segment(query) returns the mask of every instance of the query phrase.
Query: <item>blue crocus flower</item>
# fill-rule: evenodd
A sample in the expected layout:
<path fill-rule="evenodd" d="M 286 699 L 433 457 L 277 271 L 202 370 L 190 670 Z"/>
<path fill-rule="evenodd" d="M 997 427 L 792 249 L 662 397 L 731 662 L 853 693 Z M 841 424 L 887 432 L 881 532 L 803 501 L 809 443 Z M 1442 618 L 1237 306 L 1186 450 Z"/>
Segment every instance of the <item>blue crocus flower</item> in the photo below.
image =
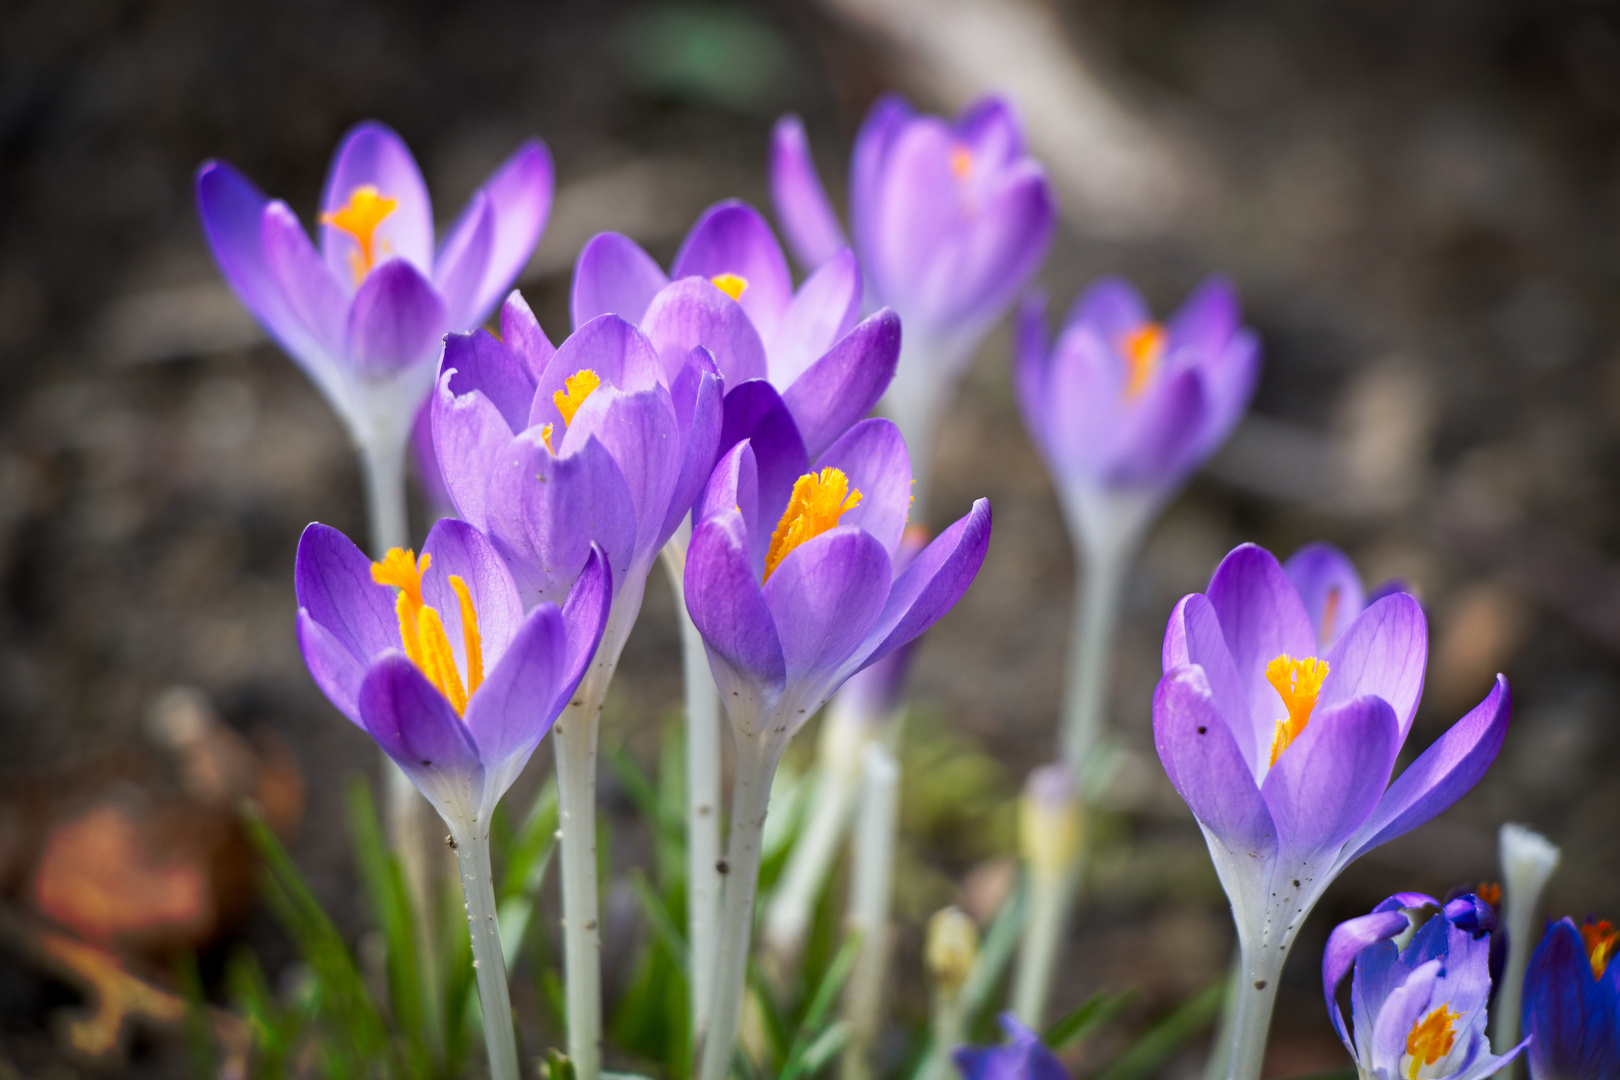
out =
<path fill-rule="evenodd" d="M 1442 905 L 1423 894 L 1403 893 L 1384 900 L 1369 914 L 1341 923 L 1330 936 L 1323 960 L 1323 984 L 1330 1017 L 1364 1080 L 1478 1080 L 1503 1068 L 1526 1047 L 1524 1041 L 1501 1056 L 1493 1054 L 1486 1033 L 1490 980 L 1490 932 L 1495 926 L 1494 909 L 1471 893 Z M 1337 1001 L 1337 988 L 1352 968 L 1352 1036 Z"/>
<path fill-rule="evenodd" d="M 1057 1057 L 1040 1040 L 1039 1036 L 1008 1012 L 1000 1016 L 1000 1022 L 1010 1039 L 1006 1045 L 990 1047 L 961 1047 L 955 1050 L 954 1059 L 965 1080 L 1069 1080 L 1069 1074 Z"/>
<path fill-rule="evenodd" d="M 1620 936 L 1608 921 L 1588 922 L 1579 928 L 1567 917 L 1552 924 L 1531 956 L 1525 978 L 1522 1018 L 1524 1030 L 1533 1039 L 1528 1056 L 1531 1080 L 1610 1080 L 1620 1076 L 1620 966 L 1609 963 Z"/>

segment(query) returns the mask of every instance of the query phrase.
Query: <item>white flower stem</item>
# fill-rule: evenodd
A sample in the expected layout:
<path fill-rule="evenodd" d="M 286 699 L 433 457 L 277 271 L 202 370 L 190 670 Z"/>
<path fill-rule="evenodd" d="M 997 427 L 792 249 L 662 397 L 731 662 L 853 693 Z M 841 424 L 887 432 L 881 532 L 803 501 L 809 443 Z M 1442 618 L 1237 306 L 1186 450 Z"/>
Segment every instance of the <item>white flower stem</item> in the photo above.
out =
<path fill-rule="evenodd" d="M 431 827 L 434 816 L 430 805 L 388 755 L 382 752 L 380 770 L 384 781 L 385 819 L 390 848 L 398 855 L 415 915 L 424 1012 L 429 1044 L 438 1047 L 440 1030 L 437 955 L 432 928 L 435 924 L 435 866 L 440 856 Z M 359 454 L 368 515 L 369 537 L 374 558 L 382 559 L 391 548 L 406 548 L 410 543 L 407 509 L 405 465 L 407 438 L 387 431 L 359 442 Z"/>
<path fill-rule="evenodd" d="M 1286 944 L 1244 942 L 1242 946 L 1242 979 L 1233 985 L 1232 1027 L 1230 1048 L 1225 1075 L 1227 1080 L 1258 1080 L 1263 1065 L 1270 1024 L 1281 974 L 1287 954 Z"/>
<path fill-rule="evenodd" d="M 1535 919 L 1545 885 L 1560 861 L 1561 851 L 1541 835 L 1522 825 L 1508 823 L 1499 830 L 1499 846 L 1503 875 L 1503 909 L 1500 924 L 1506 931 L 1508 949 L 1496 1005 L 1493 1011 L 1492 1051 L 1503 1054 L 1519 1042 L 1523 983 L 1530 955 L 1536 946 Z M 1512 1080 L 1521 1072 L 1516 1059 L 1499 1075 Z"/>
<path fill-rule="evenodd" d="M 688 937 L 691 1031 L 699 1039 L 707 1026 L 712 993 L 722 879 L 718 866 L 721 854 L 719 819 L 722 759 L 720 706 L 704 643 L 684 605 L 684 549 L 674 539 L 663 548 L 662 556 L 674 597 L 681 632 L 686 719 L 687 877 Z"/>
<path fill-rule="evenodd" d="M 767 909 L 763 934 L 764 943 L 776 968 L 785 974 L 799 959 L 817 900 L 853 818 L 861 789 L 862 749 L 867 740 L 872 720 L 864 715 L 843 692 L 833 699 L 818 744 L 818 760 L 806 826 L 793 846 Z"/>
<path fill-rule="evenodd" d="M 872 1075 L 871 1052 L 881 1028 L 883 1013 L 883 992 L 889 949 L 889 920 L 898 815 L 900 767 L 887 747 L 879 739 L 868 740 L 862 753 L 862 790 L 853 839 L 853 870 L 850 893 L 849 931 L 861 934 L 861 945 L 844 994 L 843 1013 L 852 1033 L 843 1055 L 841 1076 L 846 1080 L 868 1080 Z"/>
<path fill-rule="evenodd" d="M 598 722 L 608 678 L 594 680 L 595 665 L 587 675 L 554 727 L 559 806 L 568 1051 L 579 1080 L 596 1080 L 600 1072 L 602 1041 L 600 945 L 595 803 Z"/>
<path fill-rule="evenodd" d="M 742 733 L 735 728 L 736 764 L 725 886 L 716 957 L 714 994 L 709 1026 L 701 1044 L 699 1080 L 725 1080 L 730 1071 L 733 1049 L 739 1026 L 762 849 L 763 828 L 768 808 L 771 786 L 783 746 L 768 745 L 763 735 Z"/>
<path fill-rule="evenodd" d="M 1227 991 L 1223 1000 L 1215 1035 L 1210 1044 L 1210 1051 L 1203 1075 L 1203 1080 L 1224 1080 L 1230 1056 L 1235 1027 L 1235 1015 L 1244 973 L 1241 952 L 1235 948 L 1229 970 Z"/>
<path fill-rule="evenodd" d="M 487 1050 L 492 1080 L 519 1080 L 520 1070 L 505 965 L 500 938 L 490 856 L 487 823 L 480 823 L 469 829 L 451 827 L 461 874 Z"/>
<path fill-rule="evenodd" d="M 1031 873 L 1028 918 L 1020 948 L 1011 1001 L 1011 1010 L 1026 1025 L 1038 1030 L 1044 1025 L 1047 1002 L 1057 963 L 1061 957 L 1064 933 L 1079 878 L 1079 865 L 1084 855 L 1077 854 L 1067 873 Z"/>
<path fill-rule="evenodd" d="M 1111 661 L 1126 579 L 1135 552 L 1135 542 L 1088 546 L 1083 583 L 1076 594 L 1062 713 L 1061 750 L 1074 775 L 1081 796 L 1089 803 L 1093 794 L 1086 790 L 1086 765 L 1099 736 L 1108 697 Z"/>

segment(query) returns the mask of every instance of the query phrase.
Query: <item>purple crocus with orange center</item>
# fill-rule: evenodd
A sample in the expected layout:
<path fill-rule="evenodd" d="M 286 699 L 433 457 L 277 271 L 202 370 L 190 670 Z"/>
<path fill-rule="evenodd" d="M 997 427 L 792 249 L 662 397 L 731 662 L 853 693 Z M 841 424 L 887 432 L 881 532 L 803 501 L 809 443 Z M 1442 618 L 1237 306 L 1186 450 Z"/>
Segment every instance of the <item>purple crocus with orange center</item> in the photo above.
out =
<path fill-rule="evenodd" d="M 915 113 L 901 97 L 890 94 L 874 103 L 855 140 L 848 185 L 853 248 L 865 277 L 868 311 L 884 305 L 899 313 L 905 328 L 904 349 L 884 407 L 901 427 L 919 468 L 919 502 L 925 502 L 925 475 L 937 420 L 966 364 L 989 328 L 1003 315 L 1042 264 L 1056 228 L 1056 201 L 1042 167 L 1026 152 L 1022 130 L 1009 102 L 992 96 L 950 121 Z M 792 115 L 777 122 L 770 154 L 771 188 L 779 219 L 801 264 L 822 267 L 849 243 L 818 177 L 802 124 Z"/>
<path fill-rule="evenodd" d="M 594 551 L 561 605 L 543 602 L 526 613 L 513 578 L 488 538 L 467 523 L 447 518 L 433 527 L 420 555 L 396 548 L 375 563 L 338 531 L 317 523 L 307 527 L 299 545 L 295 572 L 300 646 L 312 676 L 335 707 L 374 738 L 455 830 L 487 829 L 495 803 L 508 789 L 577 686 L 600 639 L 611 601 L 611 584 L 603 554 Z"/>
<path fill-rule="evenodd" d="M 1504 1067 L 1526 1048 L 1524 1041 L 1503 1054 L 1493 1054 L 1486 1030 L 1492 986 L 1490 955 L 1495 916 L 1492 906 L 1470 893 L 1443 904 L 1423 894 L 1407 893 L 1386 898 L 1369 914 L 1343 922 L 1330 935 L 1323 959 L 1323 987 L 1330 1018 L 1364 1080 L 1481 1080 Z M 1348 1028 L 1337 999 L 1338 987 L 1352 970 L 1352 1025 Z"/>
<path fill-rule="evenodd" d="M 862 286 L 858 264 L 848 249 L 836 252 L 795 289 L 784 253 L 767 223 L 753 207 L 734 200 L 719 203 L 704 213 L 685 238 L 667 275 L 637 244 L 618 233 L 601 233 L 580 252 L 573 281 L 572 312 L 575 328 L 602 314 L 616 314 L 640 326 L 669 366 L 678 366 L 695 346 L 710 350 L 729 390 L 751 380 L 765 380 L 784 398 L 811 455 L 818 454 L 874 407 L 893 376 L 900 349 L 900 323 L 893 311 L 880 311 L 860 321 Z"/>
<path fill-rule="evenodd" d="M 374 526 L 392 535 L 372 538 L 381 548 L 405 542 L 400 470 L 411 425 L 430 391 L 443 335 L 478 326 L 525 266 L 543 230 L 552 203 L 553 173 L 549 151 L 539 139 L 526 142 L 480 187 L 437 247 L 430 198 L 417 163 L 399 136 L 382 124 L 366 121 L 347 133 L 334 155 L 321 201 L 319 248 L 313 244 L 286 202 L 268 199 L 254 184 L 226 162 L 207 162 L 197 173 L 196 191 L 204 229 L 223 274 L 246 306 L 324 394 L 363 453 L 374 502 Z"/>
<path fill-rule="evenodd" d="M 791 480 L 779 461 L 783 445 L 763 437 L 741 440 L 722 457 L 696 507 L 684 579 L 687 610 L 706 644 L 709 661 L 733 730 L 737 764 L 718 965 L 710 1024 L 702 1059 L 703 1080 L 724 1080 L 737 1027 L 760 856 L 760 842 L 772 777 L 789 740 L 851 675 L 912 641 L 951 608 L 971 583 L 984 559 L 990 533 L 990 507 L 981 499 L 897 574 L 894 569 L 910 506 L 911 464 L 898 428 L 886 419 L 868 419 L 855 425 Z M 802 446 L 787 447 L 791 462 L 802 461 Z"/>
<path fill-rule="evenodd" d="M 1278 976 L 1298 928 L 1332 879 L 1361 854 L 1432 819 L 1468 791 L 1493 761 L 1506 732 L 1511 700 L 1505 679 L 1391 783 L 1391 772 L 1417 710 L 1427 653 L 1427 630 L 1421 607 L 1406 593 L 1389 594 L 1367 606 L 1326 646 L 1294 582 L 1269 552 L 1244 544 L 1225 557 L 1206 591 L 1180 600 L 1168 624 L 1163 650 L 1164 671 L 1153 704 L 1155 743 L 1168 776 L 1198 820 L 1234 913 L 1243 966 L 1230 1077 L 1256 1077 Z"/>
<path fill-rule="evenodd" d="M 1609 1080 L 1620 1075 L 1620 965 L 1613 962 L 1620 936 L 1609 921 L 1589 918 L 1580 926 L 1567 917 L 1551 923 L 1529 961 L 1525 977 L 1522 1013 L 1523 1029 L 1530 1041 L 1528 1057 L 1531 1080 Z"/>

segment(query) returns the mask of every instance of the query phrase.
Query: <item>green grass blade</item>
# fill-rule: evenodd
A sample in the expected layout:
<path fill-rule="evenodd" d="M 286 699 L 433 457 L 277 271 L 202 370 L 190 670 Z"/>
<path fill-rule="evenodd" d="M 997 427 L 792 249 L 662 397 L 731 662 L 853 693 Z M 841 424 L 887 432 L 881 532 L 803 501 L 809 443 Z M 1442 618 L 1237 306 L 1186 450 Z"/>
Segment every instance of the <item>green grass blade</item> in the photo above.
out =
<path fill-rule="evenodd" d="M 992 920 L 961 992 L 961 1004 L 966 1030 L 974 1030 L 1021 939 L 1027 915 L 1028 901 L 1027 883 L 1021 874 Z"/>
<path fill-rule="evenodd" d="M 1218 1014 L 1229 980 L 1223 976 L 1184 1002 L 1155 1024 L 1139 1039 L 1095 1075 L 1094 1080 L 1143 1080 L 1156 1074 L 1179 1050 L 1184 1043 L 1212 1023 Z"/>
<path fill-rule="evenodd" d="M 1049 1026 L 1042 1036 L 1042 1041 L 1056 1053 L 1078 1042 L 1094 1031 L 1113 1020 L 1132 1004 L 1136 993 L 1129 990 L 1116 995 L 1102 990 Z"/>

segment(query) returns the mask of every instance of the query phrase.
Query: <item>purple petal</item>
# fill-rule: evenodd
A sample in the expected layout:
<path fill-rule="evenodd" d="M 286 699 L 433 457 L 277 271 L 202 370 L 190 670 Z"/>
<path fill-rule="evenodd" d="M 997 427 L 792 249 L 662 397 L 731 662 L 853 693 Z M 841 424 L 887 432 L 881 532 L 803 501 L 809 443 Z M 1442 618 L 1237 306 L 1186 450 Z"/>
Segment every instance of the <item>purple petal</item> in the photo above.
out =
<path fill-rule="evenodd" d="M 554 722 L 565 700 L 558 700 L 558 685 L 567 660 L 567 631 L 557 606 L 543 602 L 519 625 L 508 648 L 470 698 L 463 718 L 487 770 L 509 784 Z M 504 786 L 494 793 L 497 798 L 504 792 Z"/>
<path fill-rule="evenodd" d="M 684 590 L 688 612 L 705 641 L 722 698 L 734 720 L 763 715 L 780 696 L 786 680 L 786 665 L 775 625 L 742 542 L 740 520 L 734 529 L 725 516 L 707 519 L 694 528 L 684 576 Z"/>
<path fill-rule="evenodd" d="M 870 108 L 855 139 L 850 164 L 849 196 L 851 227 L 857 251 L 869 270 L 878 253 L 877 232 L 879 225 L 880 190 L 893 143 L 914 116 L 909 106 L 898 94 L 888 93 L 879 97 Z"/>
<path fill-rule="evenodd" d="M 870 664 L 919 636 L 948 612 L 965 593 L 983 564 L 991 534 L 992 516 L 988 499 L 976 500 L 969 513 L 947 528 L 896 578 L 883 611 L 870 637 L 878 642 L 866 655 L 862 663 Z"/>
<path fill-rule="evenodd" d="M 1229 850 L 1252 857 L 1257 868 L 1276 854 L 1277 829 L 1239 747 L 1213 699 L 1202 669 L 1191 665 L 1166 672 L 1156 688 L 1152 710 L 1155 747 L 1170 780 L 1198 821 Z"/>
<path fill-rule="evenodd" d="M 893 422 L 883 418 L 872 418 L 855 425 L 817 460 L 809 471 L 816 472 L 829 467 L 841 469 L 848 478 L 852 489 L 862 494 L 861 503 L 840 518 L 840 524 L 858 526 L 874 537 L 891 556 L 898 550 L 911 508 L 912 469 L 904 439 Z"/>
<path fill-rule="evenodd" d="M 494 246 L 487 259 L 483 280 L 472 302 L 472 315 L 476 319 L 492 307 L 503 292 L 509 289 L 527 264 L 544 230 L 551 209 L 554 183 L 553 163 L 548 147 L 540 139 L 530 139 L 521 145 L 484 184 L 482 191 L 492 209 L 494 225 Z"/>
<path fill-rule="evenodd" d="M 1006 166 L 1024 155 L 1023 135 L 1013 107 L 1009 101 L 999 96 L 990 96 L 977 102 L 955 120 L 952 125 L 958 137 L 970 150 L 976 161 L 982 160 L 991 166 Z"/>
<path fill-rule="evenodd" d="M 1368 695 L 1331 707 L 1318 706 L 1304 729 L 1272 764 L 1261 785 L 1262 794 L 1276 824 L 1281 848 L 1289 854 L 1289 861 L 1336 849 L 1367 821 L 1384 792 L 1400 746 L 1396 717 L 1386 700 Z"/>
<path fill-rule="evenodd" d="M 299 365 L 309 370 L 338 353 L 328 353 L 291 306 L 267 263 L 263 245 L 264 216 L 269 201 L 259 189 L 227 163 L 209 162 L 200 167 L 196 179 L 196 195 L 204 232 L 224 277 L 245 305 Z"/>
<path fill-rule="evenodd" d="M 1315 632 L 1297 593 L 1272 554 L 1253 544 L 1243 544 L 1227 555 L 1215 572 L 1206 593 L 1213 606 L 1244 689 L 1256 747 L 1270 747 L 1277 719 L 1286 714 L 1275 689 L 1266 681 L 1265 667 L 1280 654 L 1300 658 L 1315 656 Z"/>
<path fill-rule="evenodd" d="M 760 530 L 768 535 L 787 506 L 794 483 L 809 470 L 809 461 L 797 427 L 785 403 L 770 384 L 761 379 L 731 386 L 726 396 L 720 446 L 722 453 L 746 438 L 750 441 L 756 462 L 759 488 L 758 509 Z"/>
<path fill-rule="evenodd" d="M 1210 355 L 1220 352 L 1240 326 L 1240 303 L 1235 290 L 1228 280 L 1217 276 L 1206 280 L 1194 291 L 1170 320 L 1168 350 L 1173 353 L 1183 348 Z"/>
<path fill-rule="evenodd" d="M 663 541 L 657 534 L 665 522 L 682 464 L 679 452 L 681 440 L 669 394 L 661 385 L 636 393 L 624 393 L 611 387 L 603 387 L 591 394 L 577 412 L 557 451 L 565 457 L 577 451 L 588 440 L 598 440 L 608 449 L 628 488 L 637 524 L 637 551 L 654 553 Z"/>
<path fill-rule="evenodd" d="M 300 649 L 312 678 L 333 705 L 351 721 L 364 728 L 358 705 L 359 692 L 367 671 L 367 664 L 325 627 L 313 619 L 307 610 L 299 608 L 296 629 Z"/>
<path fill-rule="evenodd" d="M 768 173 L 775 213 L 796 259 L 805 269 L 819 267 L 847 245 L 841 225 L 826 195 L 816 170 L 802 122 L 796 115 L 785 115 L 778 120 L 772 132 Z"/>
<path fill-rule="evenodd" d="M 1410 729 L 1422 690 L 1427 653 L 1426 621 L 1420 605 L 1409 594 L 1397 593 L 1377 601 L 1356 619 L 1324 657 L 1330 668 L 1318 699 L 1320 707 L 1371 694 L 1387 700 L 1397 715 L 1402 742 Z"/>
<path fill-rule="evenodd" d="M 1244 328 L 1236 333 L 1223 351 L 1211 361 L 1201 364 L 1199 368 L 1207 397 L 1210 403 L 1200 435 L 1199 456 L 1211 455 L 1226 439 L 1241 419 L 1257 386 L 1260 369 L 1260 343 L 1257 335 Z"/>
<path fill-rule="evenodd" d="M 1178 483 L 1196 464 L 1202 420 L 1207 408 L 1200 379 L 1196 372 L 1189 371 L 1156 381 L 1132 407 L 1126 409 L 1111 438 L 1106 476 L 1111 481 L 1149 486 Z"/>
<path fill-rule="evenodd" d="M 471 734 L 442 693 L 434 687 L 403 653 L 389 653 L 376 662 L 366 676 L 358 700 L 366 730 L 447 820 L 464 819 L 476 811 L 481 799 L 485 771 Z"/>
<path fill-rule="evenodd" d="M 1250 721 L 1245 689 L 1229 650 L 1213 606 L 1204 594 L 1192 594 L 1179 601 L 1168 622 L 1162 653 L 1163 673 L 1189 665 L 1197 665 L 1202 671 L 1216 709 L 1225 720 L 1251 772 L 1258 780 L 1268 763 L 1270 739 L 1257 743 L 1255 727 Z"/>
<path fill-rule="evenodd" d="M 863 286 L 859 266 L 853 251 L 845 247 L 837 252 L 805 281 L 793 298 L 774 332 L 765 340 L 771 381 L 780 388 L 788 388 L 819 358 L 850 332 L 859 317 Z"/>
<path fill-rule="evenodd" d="M 612 577 L 605 552 L 594 544 L 584 567 L 577 577 L 562 608 L 562 616 L 568 633 L 567 654 L 560 678 L 554 708 L 559 713 L 573 694 L 596 654 L 611 610 L 613 596 Z"/>
<path fill-rule="evenodd" d="M 636 549 L 636 518 L 630 491 L 616 462 L 601 441 L 589 438 L 576 452 L 555 457 L 541 442 L 538 431 L 532 428 L 513 439 L 506 453 L 490 463 L 486 512 L 490 533 L 513 571 L 529 608 L 540 601 L 561 602 L 588 559 L 593 540 L 607 555 L 616 587 L 629 568 Z"/>
<path fill-rule="evenodd" d="M 685 440 L 679 474 L 659 536 L 666 541 L 679 526 L 701 493 L 713 470 L 718 456 L 723 420 L 723 385 L 711 355 L 701 347 L 696 349 L 670 391 L 675 409 L 679 431 L 683 431 Z"/>
<path fill-rule="evenodd" d="M 1057 470 L 1054 435 L 1047 420 L 1055 404 L 1047 390 L 1049 365 L 1047 347 L 1046 309 L 1047 297 L 1042 291 L 1031 292 L 1020 306 L 1015 322 L 1013 346 L 1013 375 L 1014 389 L 1025 425 L 1036 447 Z"/>
<path fill-rule="evenodd" d="M 1043 424 L 1053 468 L 1059 476 L 1105 479 L 1111 466 L 1120 456 L 1116 449 L 1119 430 L 1129 414 L 1123 406 L 1124 374 L 1117 357 L 1090 326 L 1082 324 L 1068 328 L 1055 344 L 1037 405 L 1047 414 Z"/>
<path fill-rule="evenodd" d="M 482 665 L 486 672 L 501 659 L 524 617 L 524 605 L 509 569 L 485 535 L 464 521 L 445 518 L 434 525 L 422 548 L 432 559 L 422 579 L 423 602 L 435 608 L 440 614 L 452 652 L 466 684 L 468 669 L 460 600 L 448 580 L 451 574 L 463 580 L 473 604 L 481 643 Z"/>
<path fill-rule="evenodd" d="M 759 486 L 756 459 L 749 441 L 743 440 L 722 454 L 693 509 L 693 527 L 704 521 L 736 514 L 735 530 L 749 553 L 752 572 L 756 579 L 761 578 L 770 534 L 763 530 L 758 519 Z"/>
<path fill-rule="evenodd" d="M 1498 753 L 1506 733 L 1511 711 L 1511 694 L 1506 680 L 1500 675 L 1488 696 L 1440 737 L 1390 785 L 1375 810 L 1339 860 L 1342 865 L 1432 819 L 1462 797 L 1481 778 Z"/>
<path fill-rule="evenodd" d="M 693 347 L 704 346 L 712 352 L 728 386 L 767 377 L 768 367 L 760 334 L 744 309 L 704 278 L 686 278 L 675 282 L 658 292 L 652 299 L 640 324 L 654 345 L 670 379 L 679 371 Z"/>
<path fill-rule="evenodd" d="M 432 362 L 446 329 L 444 305 L 430 283 L 407 260 L 395 259 L 381 265 L 368 276 L 356 294 L 350 312 L 346 338 L 348 363 L 360 372 L 373 375 L 389 375 L 419 363 Z"/>
<path fill-rule="evenodd" d="M 1363 586 L 1355 567 L 1343 552 L 1329 544 L 1318 542 L 1304 545 L 1284 565 L 1284 570 L 1300 595 L 1312 624 L 1316 629 L 1320 649 L 1325 652 L 1361 612 L 1365 604 Z"/>
<path fill-rule="evenodd" d="M 619 233 L 602 233 L 592 238 L 581 251 L 576 262 L 571 298 L 571 311 L 574 329 L 578 329 L 600 315 L 616 314 L 632 322 L 641 323 L 654 296 L 669 283 L 669 279 L 650 256 L 629 238 Z"/>
<path fill-rule="evenodd" d="M 1064 319 L 1065 329 L 1078 324 L 1089 326 L 1109 348 L 1117 348 L 1122 338 L 1152 322 L 1152 313 L 1134 286 L 1122 278 L 1110 276 L 1097 280 L 1078 297 Z"/>
<path fill-rule="evenodd" d="M 797 681 L 818 682 L 829 679 L 851 658 L 882 611 L 892 582 L 889 554 L 875 538 L 854 526 L 840 526 L 813 538 L 786 554 L 761 590 L 776 627 L 789 678 Z M 829 695 L 836 685 L 827 685 Z"/>
<path fill-rule="evenodd" d="M 497 241 L 494 214 L 490 201 L 483 192 L 476 192 L 466 210 L 448 235 L 434 267 L 433 281 L 445 304 L 447 325 L 453 330 L 469 330 L 477 328 L 485 313 L 482 289 L 488 266 Z"/>
<path fill-rule="evenodd" d="M 501 337 L 510 349 L 523 359 L 532 382 L 536 383 L 549 364 L 556 350 L 527 303 L 519 291 L 514 289 L 503 304 L 501 311 Z"/>
<path fill-rule="evenodd" d="M 440 369 L 449 375 L 449 391 L 457 397 L 475 393 L 481 394 L 499 413 L 507 428 L 506 435 L 510 437 L 526 428 L 536 386 L 534 379 L 521 359 L 486 330 L 479 329 L 469 334 L 449 334 L 445 340 Z"/>
<path fill-rule="evenodd" d="M 901 330 L 899 317 L 887 308 L 863 321 L 787 388 L 782 398 L 792 414 L 810 455 L 819 456 L 834 440 L 875 406 L 893 378 L 900 352 Z"/>
<path fill-rule="evenodd" d="M 295 560 L 295 593 L 297 606 L 325 630 L 360 663 L 368 664 L 386 650 L 400 648 L 400 642 L 393 589 L 377 584 L 371 577 L 372 561 L 338 530 L 313 522 L 302 532 Z"/>
<path fill-rule="evenodd" d="M 935 322 L 941 325 L 994 319 L 1004 312 L 1043 264 L 1055 232 L 1057 207 L 1044 171 L 1031 160 L 1013 168 L 994 197 L 975 211 L 973 224 L 940 249 L 937 262 L 928 268 L 921 290 Z"/>
<path fill-rule="evenodd" d="M 1409 921 L 1404 912 L 1396 910 L 1374 913 L 1350 919 L 1340 924 L 1331 932 L 1323 954 L 1322 976 L 1323 990 L 1330 1018 L 1344 1043 L 1354 1055 L 1354 1048 L 1337 1001 L 1337 988 L 1351 969 L 1358 955 L 1369 946 L 1391 938 L 1407 929 Z"/>
<path fill-rule="evenodd" d="M 671 278 L 679 279 L 695 275 L 709 280 L 726 273 L 742 277 L 747 285 L 737 300 L 764 340 L 772 340 L 793 295 L 791 276 L 781 248 L 765 220 L 753 207 L 736 200 L 726 200 L 708 209 L 688 234 L 672 265 Z"/>
<path fill-rule="evenodd" d="M 490 397 L 477 390 L 458 396 L 450 387 L 460 372 L 445 366 L 430 402 L 434 450 L 445 487 L 458 515 L 475 526 L 486 530 L 490 528 L 487 505 L 491 470 L 502 460 L 514 460 L 522 454 L 513 448 L 514 430 Z"/>
<path fill-rule="evenodd" d="M 321 204 L 323 213 L 333 213 L 349 202 L 355 189 L 368 185 L 376 187 L 382 196 L 397 200 L 397 207 L 379 224 L 373 235 L 373 251 L 377 264 L 390 257 L 406 260 L 425 276 L 432 273 L 434 236 L 432 209 L 427 187 L 413 156 L 398 135 L 384 124 L 367 120 L 349 131 L 336 151 L 325 183 Z M 331 225 L 322 225 L 321 248 L 334 275 L 341 281 L 355 280 L 351 257 L 359 255 L 359 245 L 351 235 Z"/>
<path fill-rule="evenodd" d="M 1620 1040 L 1616 1040 L 1617 1011 L 1614 991 L 1609 981 L 1590 978 L 1590 966 L 1580 931 L 1568 917 L 1551 925 L 1531 956 L 1525 976 L 1523 1018 L 1525 1031 L 1532 1037 L 1528 1053 L 1532 1076 L 1541 1080 L 1560 1080 L 1564 1077 L 1605 1078 L 1620 1074 Z"/>
<path fill-rule="evenodd" d="M 288 308 L 301 322 L 308 335 L 316 341 L 325 356 L 336 358 L 343 355 L 350 300 L 347 291 L 334 279 L 292 211 L 278 200 L 264 207 L 262 222 L 262 247 L 264 262 Z"/>

